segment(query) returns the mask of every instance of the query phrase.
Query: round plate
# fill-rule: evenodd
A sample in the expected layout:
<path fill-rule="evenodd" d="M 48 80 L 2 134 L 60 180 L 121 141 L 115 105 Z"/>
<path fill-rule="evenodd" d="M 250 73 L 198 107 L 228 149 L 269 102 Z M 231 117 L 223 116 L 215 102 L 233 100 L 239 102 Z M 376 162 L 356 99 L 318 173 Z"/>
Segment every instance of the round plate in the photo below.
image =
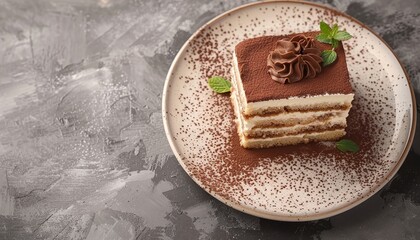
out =
<path fill-rule="evenodd" d="M 245 5 L 220 15 L 198 30 L 180 50 L 169 71 L 163 93 L 163 117 L 165 129 L 171 147 L 183 168 L 200 186 L 216 198 L 234 208 L 253 215 L 269 219 L 288 221 L 304 221 L 325 218 L 345 211 L 361 203 L 380 189 L 391 179 L 404 161 L 413 139 L 416 117 L 414 95 L 403 67 L 385 42 L 360 22 L 340 12 L 318 4 L 303 2 L 280 1 L 276 2 L 261 2 Z M 351 83 L 355 92 L 355 98 L 349 117 L 346 137 L 358 142 L 361 150 L 357 153 L 342 153 L 336 149 L 334 143 L 314 143 L 259 150 L 246 150 L 239 146 L 229 94 L 216 94 L 207 87 L 207 77 L 219 75 L 230 78 L 233 47 L 242 40 L 264 35 L 280 35 L 318 30 L 321 19 L 329 23 L 336 23 L 354 36 L 344 44 Z"/>

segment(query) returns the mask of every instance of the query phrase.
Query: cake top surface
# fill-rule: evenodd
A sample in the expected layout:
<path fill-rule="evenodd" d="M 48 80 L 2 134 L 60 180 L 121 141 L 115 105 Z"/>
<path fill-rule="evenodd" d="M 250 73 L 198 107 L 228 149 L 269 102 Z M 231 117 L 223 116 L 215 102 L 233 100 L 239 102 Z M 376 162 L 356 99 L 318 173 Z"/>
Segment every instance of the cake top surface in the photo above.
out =
<path fill-rule="evenodd" d="M 269 53 L 275 49 L 277 40 L 293 37 L 298 34 L 292 34 L 281 36 L 265 36 L 245 40 L 239 43 L 235 48 L 236 55 L 238 63 L 238 67 L 246 97 L 248 102 L 254 102 L 278 99 L 285 99 L 293 97 L 311 96 L 329 94 L 349 94 L 353 92 L 352 88 L 349 81 L 349 76 L 343 47 L 341 41 L 336 51 L 338 56 L 336 61 L 330 65 L 322 68 L 322 72 L 313 78 L 306 78 L 298 82 L 283 84 L 273 80 L 268 72 L 267 59 Z M 314 41 L 315 46 L 321 50 L 331 49 L 331 45 Z M 314 39 L 319 32 L 308 32 L 306 33 L 297 33 Z"/>

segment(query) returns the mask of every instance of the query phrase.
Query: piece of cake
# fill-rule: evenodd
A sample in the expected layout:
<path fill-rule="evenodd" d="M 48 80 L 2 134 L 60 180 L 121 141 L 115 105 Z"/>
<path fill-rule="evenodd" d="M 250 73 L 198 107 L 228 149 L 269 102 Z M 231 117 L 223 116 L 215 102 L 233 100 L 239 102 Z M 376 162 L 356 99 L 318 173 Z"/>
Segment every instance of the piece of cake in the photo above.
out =
<path fill-rule="evenodd" d="M 344 50 L 341 41 L 335 50 L 337 54 L 337 60 L 332 64 L 326 67 L 322 67 L 321 51 L 332 48 L 331 46 L 314 40 L 318 32 L 310 32 L 285 36 L 265 36 L 242 41 L 235 47 L 232 74 L 232 91 L 231 98 L 237 120 L 237 127 L 241 145 L 246 148 L 262 148 L 320 141 L 337 140 L 345 135 L 346 121 L 354 95 L 350 84 Z"/>

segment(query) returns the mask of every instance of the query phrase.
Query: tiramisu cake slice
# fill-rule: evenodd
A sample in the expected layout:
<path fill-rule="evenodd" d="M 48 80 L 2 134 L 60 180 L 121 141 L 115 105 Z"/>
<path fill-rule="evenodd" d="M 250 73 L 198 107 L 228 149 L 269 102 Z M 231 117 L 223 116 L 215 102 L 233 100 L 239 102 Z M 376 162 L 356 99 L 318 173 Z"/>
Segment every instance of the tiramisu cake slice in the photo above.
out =
<path fill-rule="evenodd" d="M 310 32 L 285 36 L 265 36 L 246 40 L 241 42 L 235 47 L 234 58 L 231 97 L 237 119 L 237 127 L 241 145 L 246 148 L 262 148 L 320 141 L 337 140 L 345 135 L 346 121 L 354 94 L 350 84 L 344 50 L 340 41 L 336 48 L 337 60 L 328 67 L 322 67 L 321 51 L 329 49 L 332 47 L 314 40 L 318 32 Z"/>

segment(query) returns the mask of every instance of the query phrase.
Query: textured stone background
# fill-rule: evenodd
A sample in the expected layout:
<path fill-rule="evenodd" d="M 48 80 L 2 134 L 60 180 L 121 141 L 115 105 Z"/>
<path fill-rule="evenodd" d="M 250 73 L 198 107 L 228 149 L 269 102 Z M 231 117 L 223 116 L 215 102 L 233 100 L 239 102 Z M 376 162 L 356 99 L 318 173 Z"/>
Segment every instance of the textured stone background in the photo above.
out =
<path fill-rule="evenodd" d="M 161 96 L 165 76 L 176 53 L 191 34 L 208 20 L 225 11 L 249 1 L 157 0 L 0 0 L 0 239 L 264 239 L 420 239 L 420 156 L 411 151 L 405 163 L 394 179 L 381 191 L 363 204 L 343 214 L 324 220 L 302 223 L 275 222 L 246 215 L 223 205 L 198 187 L 184 172 L 172 154 L 163 131 L 161 111 Z M 355 17 L 374 29 L 390 44 L 407 69 L 420 100 L 420 0 L 325 0 L 320 2 L 334 7 Z M 420 154 L 420 137 L 417 133 L 416 152 Z"/>

